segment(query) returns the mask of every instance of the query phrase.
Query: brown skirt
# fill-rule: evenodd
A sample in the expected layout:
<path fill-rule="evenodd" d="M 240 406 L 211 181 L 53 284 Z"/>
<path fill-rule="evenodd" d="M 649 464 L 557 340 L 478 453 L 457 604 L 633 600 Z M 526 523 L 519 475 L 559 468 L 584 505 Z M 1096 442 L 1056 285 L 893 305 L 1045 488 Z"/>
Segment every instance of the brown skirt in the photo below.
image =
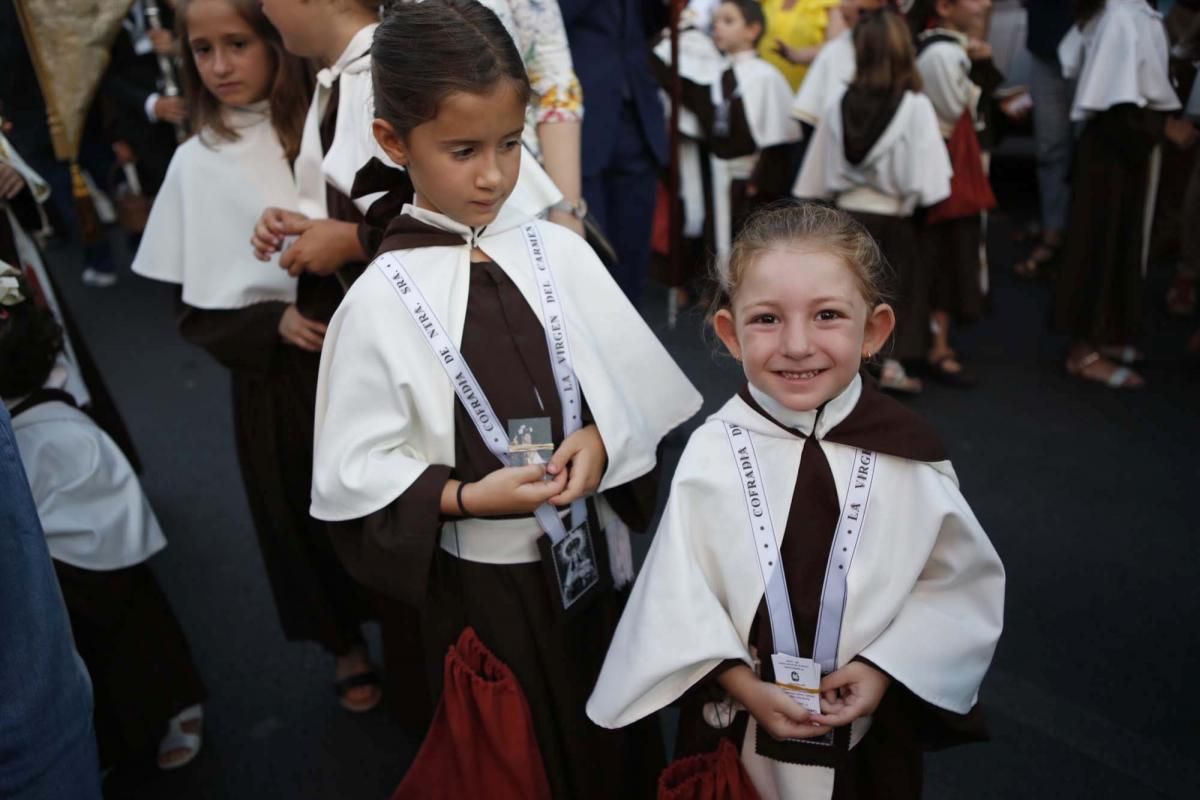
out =
<path fill-rule="evenodd" d="M 557 800 L 596 800 L 652 798 L 665 760 L 658 722 L 653 717 L 619 730 L 600 729 L 586 716 L 585 705 L 596 680 L 627 594 L 610 591 L 569 621 L 560 621 L 540 564 L 494 565 L 461 560 L 437 549 L 422 621 L 429 682 L 440 694 L 445 655 L 467 624 L 473 627 L 484 644 L 511 669 L 526 696 L 553 797 Z"/>
<path fill-rule="evenodd" d="M 982 238 L 982 219 L 976 216 L 923 225 L 921 234 L 920 255 L 930 272 L 930 304 L 933 311 L 949 313 L 956 322 L 967 323 L 978 320 L 983 315 L 983 299 L 980 250 Z"/>
<path fill-rule="evenodd" d="M 928 265 L 919 257 L 917 227 L 912 217 L 887 216 L 860 212 L 850 212 L 853 217 L 864 226 L 875 240 L 891 269 L 891 282 L 888 293 L 888 298 L 896 313 L 896 326 L 891 353 L 884 354 L 905 362 L 921 360 L 926 357 L 929 347 L 930 291 L 931 273 Z"/>

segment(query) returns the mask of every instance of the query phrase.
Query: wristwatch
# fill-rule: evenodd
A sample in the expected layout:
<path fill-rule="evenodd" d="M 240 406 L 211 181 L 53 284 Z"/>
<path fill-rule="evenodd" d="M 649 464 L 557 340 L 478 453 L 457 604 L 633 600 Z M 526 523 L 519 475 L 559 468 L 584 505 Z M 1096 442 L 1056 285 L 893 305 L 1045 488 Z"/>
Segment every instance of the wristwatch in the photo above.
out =
<path fill-rule="evenodd" d="M 587 216 L 588 210 L 587 204 L 585 199 L 581 198 L 576 204 L 564 199 L 552 206 L 549 210 L 566 212 L 578 220 L 582 221 Z"/>

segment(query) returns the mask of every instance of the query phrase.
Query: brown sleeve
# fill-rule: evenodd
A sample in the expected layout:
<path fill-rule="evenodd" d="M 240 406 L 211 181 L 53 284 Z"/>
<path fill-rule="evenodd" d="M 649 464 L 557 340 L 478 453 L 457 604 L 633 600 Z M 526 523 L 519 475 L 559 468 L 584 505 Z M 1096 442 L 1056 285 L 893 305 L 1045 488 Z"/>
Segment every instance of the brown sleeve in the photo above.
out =
<path fill-rule="evenodd" d="M 267 302 L 254 304 L 241 309 L 213 310 L 195 308 L 180 301 L 178 305 L 177 322 L 180 333 L 188 341 L 205 349 L 222 365 L 231 369 L 267 370 L 277 350 L 283 344 L 278 331 L 280 319 L 288 304 L 281 302 Z"/>
<path fill-rule="evenodd" d="M 793 181 L 789 181 L 791 167 L 795 145 L 790 142 L 762 149 L 750 181 L 757 187 L 756 203 L 764 204 L 790 196 L 790 191 Z"/>
<path fill-rule="evenodd" d="M 443 520 L 440 511 L 441 493 L 452 472 L 449 466 L 431 464 L 407 490 L 385 507 L 362 518 L 328 524 L 334 548 L 346 569 L 356 580 L 379 592 L 416 607 L 423 603 L 433 558 Z"/>

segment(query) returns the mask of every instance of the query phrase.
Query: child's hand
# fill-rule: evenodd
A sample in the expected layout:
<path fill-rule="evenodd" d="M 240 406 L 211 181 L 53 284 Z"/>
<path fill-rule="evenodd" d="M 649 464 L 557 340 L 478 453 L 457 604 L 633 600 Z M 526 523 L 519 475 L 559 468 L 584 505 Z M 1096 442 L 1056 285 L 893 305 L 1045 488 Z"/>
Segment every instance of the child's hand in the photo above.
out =
<path fill-rule="evenodd" d="M 331 274 L 347 263 L 366 258 L 357 237 L 357 224 L 329 219 L 284 221 L 282 228 L 285 235 L 299 235 L 298 239 L 281 256 L 279 265 L 295 278 L 305 271 L 321 275 Z"/>
<path fill-rule="evenodd" d="M 723 689 L 741 704 L 771 736 L 778 740 L 811 738 L 826 735 L 832 728 L 814 723 L 815 717 L 793 700 L 778 686 L 761 680 L 744 664 L 725 671 L 718 679 Z"/>
<path fill-rule="evenodd" d="M 17 170 L 7 163 L 0 163 L 0 199 L 9 200 L 15 197 L 25 188 L 26 184 L 25 180 Z"/>
<path fill-rule="evenodd" d="M 182 97 L 162 96 L 156 100 L 153 109 L 155 118 L 159 121 L 176 125 L 181 124 L 187 120 L 187 109 Z"/>
<path fill-rule="evenodd" d="M 306 351 L 317 352 L 321 350 L 327 326 L 317 321 L 308 319 L 301 314 L 295 305 L 289 305 L 281 317 L 278 328 L 281 338 L 287 343 Z"/>
<path fill-rule="evenodd" d="M 607 451 L 597 428 L 593 423 L 567 437 L 554 454 L 545 470 L 550 476 L 567 476 L 565 490 L 549 499 L 555 506 L 566 506 L 578 499 L 592 494 L 599 485 L 607 464 Z"/>
<path fill-rule="evenodd" d="M 255 226 L 251 241 L 255 256 L 262 261 L 268 261 L 272 255 L 280 250 L 288 227 L 308 218 L 301 213 L 272 207 L 265 209 Z"/>
<path fill-rule="evenodd" d="M 462 506 L 471 516 L 493 516 L 531 513 L 538 507 L 563 490 L 566 484 L 566 472 L 561 473 L 550 480 L 544 480 L 545 469 L 539 465 L 505 467 L 494 471 L 479 481 L 466 484 L 462 492 Z"/>
<path fill-rule="evenodd" d="M 852 662 L 828 675 L 821 682 L 823 714 L 813 716 L 813 720 L 831 727 L 842 727 L 861 717 L 868 716 L 876 710 L 891 682 L 891 678 L 880 670 L 860 661 Z"/>

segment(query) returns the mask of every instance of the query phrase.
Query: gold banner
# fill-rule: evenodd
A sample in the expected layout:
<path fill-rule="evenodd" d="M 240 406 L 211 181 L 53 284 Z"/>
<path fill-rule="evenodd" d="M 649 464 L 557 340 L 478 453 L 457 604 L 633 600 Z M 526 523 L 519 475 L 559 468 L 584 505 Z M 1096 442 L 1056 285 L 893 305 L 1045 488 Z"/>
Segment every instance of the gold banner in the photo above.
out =
<path fill-rule="evenodd" d="M 57 157 L 62 160 L 74 160 L 77 156 L 87 115 L 98 85 L 109 62 L 111 47 L 123 20 L 132 5 L 132 0 L 15 0 L 15 6 L 46 103 L 49 128 Z"/>

